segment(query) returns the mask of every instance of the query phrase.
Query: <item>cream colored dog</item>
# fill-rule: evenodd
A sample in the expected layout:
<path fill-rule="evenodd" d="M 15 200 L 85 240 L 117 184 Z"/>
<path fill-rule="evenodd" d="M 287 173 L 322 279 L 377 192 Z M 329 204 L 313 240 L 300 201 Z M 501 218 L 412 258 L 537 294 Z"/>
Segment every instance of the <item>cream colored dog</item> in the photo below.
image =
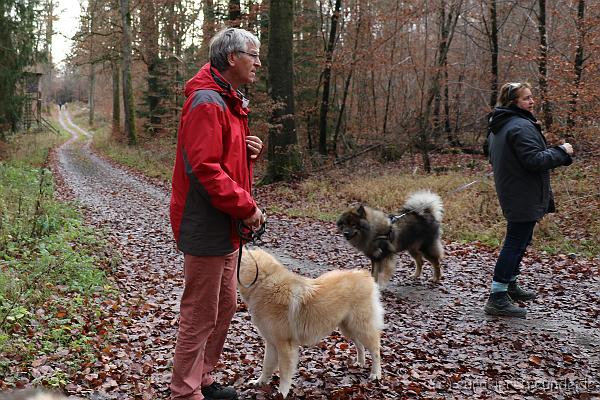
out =
<path fill-rule="evenodd" d="M 313 345 L 339 327 L 342 333 L 356 344 L 357 352 L 357 364 L 363 367 L 365 363 L 365 348 L 370 352 L 372 359 L 370 379 L 381 379 L 380 350 L 380 335 L 384 324 L 383 319 L 384 312 L 379 297 L 379 289 L 370 274 L 366 270 L 332 271 L 328 272 L 315 279 L 306 278 L 289 271 L 276 259 L 265 251 L 259 249 L 244 251 L 240 268 L 240 281 L 247 286 L 254 280 L 258 269 L 257 281 L 247 289 L 243 284 L 239 286 L 240 292 L 249 309 L 253 321 L 264 340 L 266 345 L 261 376 L 250 384 L 265 384 L 278 366 L 280 373 L 280 384 L 279 391 L 285 399 L 289 391 L 298 360 L 298 345 Z"/>
<path fill-rule="evenodd" d="M 0 400 L 65 400 L 67 398 L 57 393 L 50 392 L 46 392 L 41 390 L 33 389 L 27 389 L 25 390 L 18 390 L 7 392 L 0 393 Z"/>

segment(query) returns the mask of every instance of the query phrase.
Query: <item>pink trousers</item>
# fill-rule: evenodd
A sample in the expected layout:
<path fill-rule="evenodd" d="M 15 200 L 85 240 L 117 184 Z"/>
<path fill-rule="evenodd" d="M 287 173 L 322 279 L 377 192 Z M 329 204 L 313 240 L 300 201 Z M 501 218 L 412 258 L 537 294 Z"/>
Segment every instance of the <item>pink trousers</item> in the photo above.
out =
<path fill-rule="evenodd" d="M 200 400 L 204 398 L 200 389 L 213 383 L 211 373 L 219 359 L 223 348 L 229 326 L 236 309 L 236 272 L 238 251 L 225 256 L 203 257 L 184 255 L 184 274 L 185 286 L 180 305 L 180 319 L 175 352 L 171 385 L 171 399 Z"/>

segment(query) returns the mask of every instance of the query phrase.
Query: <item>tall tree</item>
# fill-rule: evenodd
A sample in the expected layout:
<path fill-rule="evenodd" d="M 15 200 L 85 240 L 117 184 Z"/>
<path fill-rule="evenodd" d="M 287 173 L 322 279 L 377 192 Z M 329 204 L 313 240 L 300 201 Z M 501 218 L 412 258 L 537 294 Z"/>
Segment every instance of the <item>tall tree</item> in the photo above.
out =
<path fill-rule="evenodd" d="M 341 9 L 341 0 L 336 0 L 335 7 L 332 12 L 330 25 L 329 38 L 327 43 L 325 64 L 323 72 L 323 89 L 320 110 L 319 137 L 319 153 L 323 155 L 327 155 L 327 124 L 328 126 L 327 116 L 329 109 L 331 82 L 331 75 L 333 59 L 333 55 L 336 39 L 336 35 Z"/>
<path fill-rule="evenodd" d="M 125 119 L 124 124 L 125 132 L 129 145 L 133 145 L 137 144 L 137 137 L 135 123 L 135 113 L 134 96 L 131 77 L 132 53 L 131 24 L 131 16 L 129 0 L 120 0 L 120 8 L 121 14 L 123 35 L 122 52 L 122 74 L 123 92 L 124 114 Z"/>
<path fill-rule="evenodd" d="M 538 16 L 538 22 L 539 38 L 540 42 L 539 47 L 540 52 L 538 65 L 540 94 L 544 118 L 545 128 L 550 130 L 553 122 L 552 105 L 548 97 L 548 48 L 547 37 L 546 14 L 546 0 L 538 0 L 539 11 Z"/>
<path fill-rule="evenodd" d="M 430 141 L 434 134 L 436 128 L 431 119 L 435 107 L 434 100 L 440 94 L 443 71 L 444 64 L 454 36 L 456 26 L 462 7 L 462 0 L 450 0 L 449 9 L 446 14 L 446 0 L 440 0 L 440 13 L 445 17 L 440 20 L 438 46 L 434 67 L 435 71 L 431 78 L 426 100 L 423 111 L 419 117 L 419 133 L 417 139 L 417 146 L 421 154 L 423 163 L 423 167 L 426 172 L 431 172 L 430 158 L 429 154 L 431 145 Z"/>
<path fill-rule="evenodd" d="M 488 35 L 491 59 L 491 84 L 490 103 L 489 101 L 490 108 L 493 108 L 496 104 L 498 93 L 498 57 L 499 53 L 498 34 L 497 5 L 497 0 L 490 0 L 489 13 L 490 11 L 490 26 L 488 31 Z"/>
<path fill-rule="evenodd" d="M 572 128 L 575 124 L 575 119 L 574 117 L 576 112 L 580 86 L 584 63 L 584 46 L 586 30 L 586 25 L 584 17 L 585 15 L 585 0 L 578 0 L 577 23 L 577 41 L 574 62 L 574 71 L 575 75 L 573 83 L 573 89 L 571 93 L 571 98 L 569 102 L 569 112 L 567 120 L 567 125 Z"/>
<path fill-rule="evenodd" d="M 200 52 L 200 59 L 204 60 L 208 59 L 208 55 L 209 43 L 212 38 L 215 34 L 216 26 L 216 22 L 214 6 L 213 0 L 202 0 L 203 23 L 202 26 L 202 42 Z"/>
<path fill-rule="evenodd" d="M 25 76 L 24 67 L 34 64 L 36 56 L 36 44 L 35 35 L 36 31 L 35 20 L 35 9 L 38 4 L 36 0 L 0 0 L 0 127 L 0 139 L 4 139 L 9 131 L 15 131 L 22 116 L 24 97 L 19 88 L 19 84 Z"/>
<path fill-rule="evenodd" d="M 118 137 L 120 130 L 120 120 L 121 116 L 120 97 L 120 76 L 121 72 L 119 63 L 116 59 L 111 61 L 112 83 L 112 124 L 111 128 L 113 137 Z"/>
<path fill-rule="evenodd" d="M 97 55 L 95 53 L 95 43 L 94 37 L 98 15 L 97 11 L 98 3 L 96 0 L 90 0 L 88 3 L 88 12 L 89 18 L 88 22 L 89 26 L 89 46 L 90 46 L 88 55 L 89 59 L 89 84 L 88 107 L 88 123 L 90 126 L 94 126 L 95 103 L 95 85 L 96 81 L 95 64 L 95 59 Z"/>
<path fill-rule="evenodd" d="M 160 106 L 162 97 L 168 97 L 168 93 L 163 83 L 165 79 L 161 66 L 162 62 L 159 52 L 159 24 L 155 0 L 141 3 L 140 14 L 140 36 L 144 38 L 140 45 L 140 52 L 147 67 L 147 90 L 145 98 L 145 102 L 147 107 L 148 129 L 155 132 L 161 128 L 161 116 L 164 112 Z"/>
<path fill-rule="evenodd" d="M 385 95 L 386 98 L 385 103 L 385 107 L 384 111 L 383 120 L 382 134 L 386 135 L 388 127 L 387 128 L 388 120 L 388 114 L 390 106 L 392 90 L 392 84 L 394 79 L 395 71 L 394 72 L 397 41 L 399 35 L 398 28 L 399 24 L 399 20 L 400 0 L 396 0 L 394 15 L 393 35 L 390 53 L 391 66 L 387 83 L 387 89 Z"/>
<path fill-rule="evenodd" d="M 362 14 L 362 9 L 359 8 L 357 12 L 356 32 L 354 40 L 354 47 L 352 53 L 352 60 L 349 72 L 346 78 L 343 90 L 341 103 L 337 121 L 335 127 L 335 131 L 332 143 L 333 154 L 337 157 L 338 155 L 337 148 L 339 135 L 341 130 L 342 120 L 346 106 L 351 81 L 355 66 L 359 57 L 358 52 L 358 47 L 360 42 L 359 37 L 360 37 L 362 21 L 363 21 Z"/>
<path fill-rule="evenodd" d="M 268 55 L 269 61 L 268 66 L 271 95 L 274 105 L 270 121 L 268 155 L 269 161 L 266 181 L 287 180 L 297 175 L 301 170 L 302 165 L 297 142 L 294 111 L 293 30 L 293 20 L 294 0 L 271 0 L 270 9 L 270 27 L 268 47 Z"/>
<path fill-rule="evenodd" d="M 228 18 L 229 22 L 229 26 L 234 27 L 239 27 L 241 23 L 241 5 L 240 0 L 229 0 L 229 13 Z"/>
<path fill-rule="evenodd" d="M 45 6 L 45 31 L 44 52 L 46 56 L 46 61 L 44 71 L 43 100 L 44 104 L 48 105 L 51 94 L 50 92 L 53 86 L 52 82 L 53 74 L 52 44 L 52 37 L 55 32 L 54 31 L 53 25 L 55 17 L 54 13 L 56 4 L 55 4 L 54 0 L 47 0 Z"/>

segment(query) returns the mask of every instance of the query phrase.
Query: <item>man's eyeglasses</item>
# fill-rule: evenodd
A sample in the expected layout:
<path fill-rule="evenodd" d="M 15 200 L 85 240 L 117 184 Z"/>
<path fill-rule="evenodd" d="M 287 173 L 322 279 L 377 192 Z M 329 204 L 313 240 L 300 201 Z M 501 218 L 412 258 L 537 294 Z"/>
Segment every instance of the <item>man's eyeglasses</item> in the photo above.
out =
<path fill-rule="evenodd" d="M 238 52 L 241 53 L 243 53 L 250 56 L 255 61 L 259 61 L 259 59 L 260 55 L 258 54 L 251 53 L 244 51 L 239 50 Z"/>

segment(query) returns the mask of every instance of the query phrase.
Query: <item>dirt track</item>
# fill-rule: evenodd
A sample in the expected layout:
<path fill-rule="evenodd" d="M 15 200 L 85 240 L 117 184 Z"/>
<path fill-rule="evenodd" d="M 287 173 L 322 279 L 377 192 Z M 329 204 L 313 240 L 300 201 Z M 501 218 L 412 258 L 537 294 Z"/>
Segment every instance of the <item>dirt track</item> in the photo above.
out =
<path fill-rule="evenodd" d="M 408 396 L 431 398 L 591 398 L 600 394 L 599 270 L 582 261 L 556 257 L 552 259 L 531 255 L 524 260 L 524 283 L 541 291 L 539 299 L 529 306 L 527 319 L 501 319 L 485 317 L 482 310 L 496 257 L 474 246 L 446 242 L 445 275 L 442 285 L 434 286 L 426 282 L 432 272 L 425 266 L 423 281 L 409 280 L 410 258 L 401 255 L 392 286 L 382 296 L 386 313 L 386 326 L 382 340 L 383 380 L 378 383 L 367 382 L 368 371 L 349 365 L 353 348 L 346 349 L 345 340 L 335 334 L 318 345 L 301 351 L 299 370 L 291 393 L 299 399 L 387 399 Z M 90 149 L 87 133 L 73 124 L 67 110 L 62 109 L 59 121 L 74 137 L 57 150 L 53 169 L 61 179 L 60 193 L 80 203 L 90 224 L 104 230 L 124 259 L 113 276 L 120 288 L 121 302 L 115 310 L 115 319 L 123 323 L 119 333 L 120 339 L 106 354 L 107 374 L 114 381 L 88 390 L 106 398 L 167 398 L 179 296 L 182 290 L 181 256 L 174 247 L 168 217 L 169 192 L 107 162 Z M 367 260 L 348 246 L 332 224 L 271 214 L 263 244 L 299 273 L 312 276 L 333 268 L 367 267 Z M 243 399 L 273 399 L 274 387 L 254 388 L 244 383 L 259 374 L 263 346 L 243 306 L 233 321 L 218 378 L 235 383 Z"/>

